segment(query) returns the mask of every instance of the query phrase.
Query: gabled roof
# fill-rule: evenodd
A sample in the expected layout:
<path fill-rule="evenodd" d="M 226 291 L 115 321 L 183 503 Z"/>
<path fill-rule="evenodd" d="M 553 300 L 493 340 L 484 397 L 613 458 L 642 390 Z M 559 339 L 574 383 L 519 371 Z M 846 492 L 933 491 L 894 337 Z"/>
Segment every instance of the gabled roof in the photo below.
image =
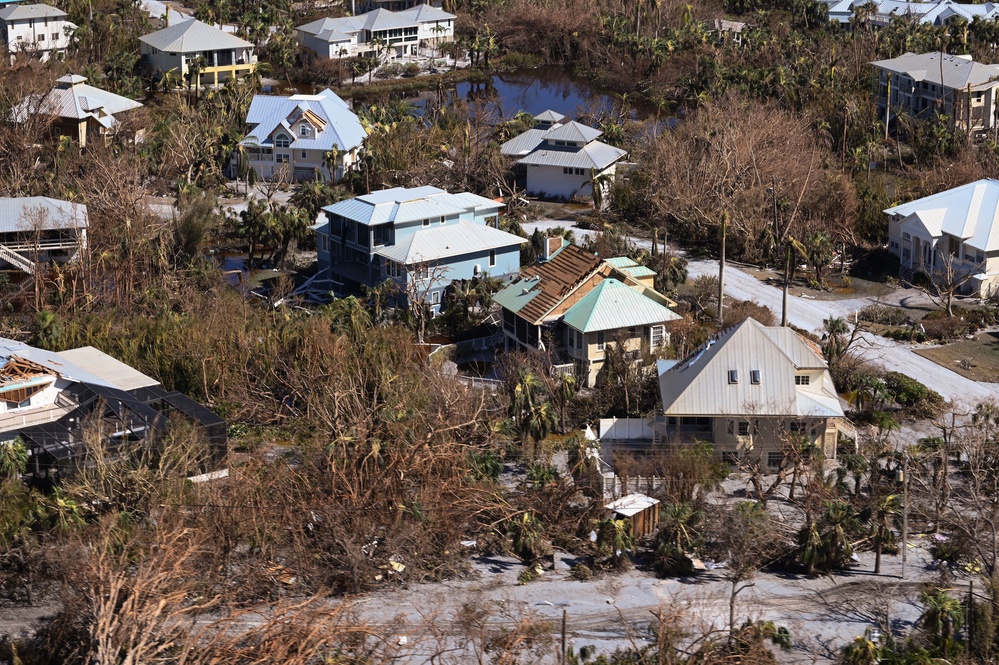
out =
<path fill-rule="evenodd" d="M 557 123 L 564 119 L 566 116 L 553 110 L 549 109 L 534 116 L 534 120 L 544 123 Z"/>
<path fill-rule="evenodd" d="M 968 245 L 984 252 L 999 250 L 999 181 L 992 179 L 983 179 L 887 209 L 883 212 L 891 216 L 910 217 L 935 238 L 946 233 L 962 239 Z"/>
<path fill-rule="evenodd" d="M 288 96 L 254 95 L 247 117 L 247 124 L 253 127 L 240 143 L 246 145 L 273 147 L 274 143 L 272 135 L 278 127 L 283 127 L 291 142 L 291 148 L 303 150 L 321 150 L 328 151 L 334 148 L 344 151 L 351 150 L 362 144 L 367 135 L 357 116 L 341 98 L 328 88 L 315 95 L 296 95 Z M 301 137 L 290 131 L 290 127 L 304 116 L 318 130 L 309 137 Z"/>
<path fill-rule="evenodd" d="M 451 20 L 456 19 L 456 16 L 441 9 L 428 4 L 420 4 L 411 8 L 397 12 L 398 14 L 406 17 L 415 22 L 431 22 Z"/>
<path fill-rule="evenodd" d="M 158 385 L 157 381 L 90 347 L 59 353 L 48 351 L 17 341 L 0 337 L 0 367 L 14 358 L 23 359 L 54 373 L 67 380 L 125 390 L 130 389 L 117 384 L 118 379 L 124 384 L 141 383 L 145 386 Z M 100 362 L 113 361 L 113 366 L 99 367 Z M 78 364 L 74 359 L 83 361 Z"/>
<path fill-rule="evenodd" d="M 10 21 L 45 18 L 59 18 L 67 16 L 67 13 L 55 7 L 43 4 L 17 4 L 0 9 L 0 20 Z"/>
<path fill-rule="evenodd" d="M 456 216 L 471 211 L 479 212 L 502 209 L 502 204 L 470 193 L 451 194 L 441 189 L 429 185 L 415 188 L 398 187 L 379 191 L 338 202 L 324 208 L 325 211 L 371 226 L 390 223 L 403 223 L 442 217 Z"/>
<path fill-rule="evenodd" d="M 505 142 L 501 146 L 501 153 L 505 155 L 516 156 L 522 156 L 528 154 L 540 145 L 544 139 L 544 135 L 550 130 L 535 128 L 531 128 Z"/>
<path fill-rule="evenodd" d="M 91 346 L 86 346 L 57 353 L 78 367 L 106 381 L 113 386 L 122 390 L 130 391 L 141 388 L 160 385 L 158 381 L 140 372 L 134 368 Z"/>
<path fill-rule="evenodd" d="M 514 155 L 522 155 L 537 149 L 547 140 L 552 147 L 554 141 L 570 141 L 580 143 L 588 143 L 603 135 L 601 131 L 573 121 L 562 124 L 555 124 L 548 129 L 532 128 L 507 141 L 501 145 L 501 154 Z M 557 123 L 565 117 L 552 111 L 547 111 L 534 118 L 541 121 L 541 116 L 547 115 L 554 120 L 544 119 L 544 122 L 553 122 Z M 560 149 L 572 150 L 571 146 Z"/>
<path fill-rule="evenodd" d="M 602 131 L 582 124 L 575 121 L 571 121 L 556 127 L 551 128 L 546 134 L 544 138 L 549 141 L 560 140 L 582 142 L 587 143 L 594 140 L 602 135 Z"/>
<path fill-rule="evenodd" d="M 925 81 L 940 85 L 942 71 L 944 87 L 952 89 L 967 89 L 969 85 L 975 90 L 981 90 L 999 85 L 999 81 L 993 79 L 999 76 L 999 65 L 976 63 L 970 57 L 943 54 L 941 64 L 941 54 L 937 52 L 918 54 L 909 52 L 896 58 L 871 62 L 874 67 L 895 73 L 904 74 L 918 82 Z"/>
<path fill-rule="evenodd" d="M 140 37 L 140 41 L 161 51 L 183 53 L 194 53 L 206 51 L 252 47 L 252 43 L 195 19 L 191 19 Z"/>
<path fill-rule="evenodd" d="M 539 324 L 582 283 L 597 272 L 601 265 L 601 259 L 575 245 L 567 245 L 547 262 L 522 269 L 521 278 L 508 285 L 494 296 L 494 301 L 532 323 Z"/>
<path fill-rule="evenodd" d="M 88 214 L 86 205 L 47 197 L 32 197 L 0 198 L 0 233 L 12 233 L 33 228 L 33 224 L 40 223 L 42 230 L 88 228 Z"/>
<path fill-rule="evenodd" d="M 799 370 L 826 370 L 826 364 L 814 347 L 791 329 L 767 328 L 752 318 L 724 331 L 684 361 L 673 366 L 660 375 L 660 390 L 664 412 L 667 416 L 722 416 L 727 415 L 801 417 L 842 417 L 843 409 L 827 375 L 823 381 L 801 386 L 795 385 L 795 372 Z M 751 373 L 754 369 L 760 372 L 760 384 L 752 384 Z M 729 371 L 737 371 L 737 383 L 729 383 Z"/>
<path fill-rule="evenodd" d="M 600 171 L 627 155 L 627 151 L 597 141 L 593 141 L 576 150 L 562 148 L 548 149 L 538 149 L 519 160 L 520 164 L 543 166 L 556 166 Z"/>
<path fill-rule="evenodd" d="M 609 278 L 602 281 L 568 310 L 563 318 L 563 322 L 575 329 L 584 333 L 661 324 L 670 321 L 680 319 L 679 315 L 616 279 Z"/>
<path fill-rule="evenodd" d="M 363 30 L 374 31 L 397 29 L 416 26 L 421 23 L 454 20 L 456 16 L 429 5 L 419 5 L 407 10 L 396 12 L 380 8 L 360 15 L 335 18 L 323 18 L 297 27 L 296 30 L 314 35 L 318 38 L 331 43 L 350 40 L 350 36 Z"/>
<path fill-rule="evenodd" d="M 528 241 L 526 239 L 482 224 L 462 220 L 457 223 L 422 228 L 407 236 L 396 244 L 376 250 L 375 254 L 404 265 L 438 261 L 446 258 L 484 252 L 501 248 L 516 247 Z"/>
<path fill-rule="evenodd" d="M 78 75 L 67 75 L 57 79 L 57 86 L 44 96 L 35 95 L 27 97 L 11 110 L 11 117 L 16 122 L 24 122 L 30 115 L 55 115 L 60 117 L 81 120 L 90 117 L 109 116 L 143 107 L 141 103 L 84 83 L 87 79 Z M 107 125 L 114 124 L 112 119 Z"/>

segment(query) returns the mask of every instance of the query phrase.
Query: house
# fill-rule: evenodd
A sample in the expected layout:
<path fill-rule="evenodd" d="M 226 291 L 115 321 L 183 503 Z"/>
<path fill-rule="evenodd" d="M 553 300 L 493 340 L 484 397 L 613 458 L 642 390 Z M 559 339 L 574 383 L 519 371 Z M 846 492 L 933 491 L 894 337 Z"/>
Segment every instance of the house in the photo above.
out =
<path fill-rule="evenodd" d="M 751 318 L 718 334 L 682 362 L 663 361 L 659 379 L 664 418 L 656 427 L 658 435 L 666 441 L 704 441 L 712 444 L 722 459 L 733 463 L 754 459 L 773 469 L 782 466 L 788 445 L 797 437 L 806 437 L 827 459 L 835 459 L 839 431 L 853 434 L 852 428 L 843 421 L 844 410 L 834 386 L 826 363 L 816 345 L 789 328 L 765 326 Z"/>
<path fill-rule="evenodd" d="M 899 258 L 902 275 L 909 278 L 916 272 L 932 273 L 950 267 L 957 278 L 975 273 L 962 287 L 963 292 L 988 298 L 999 293 L 999 180 L 983 179 L 887 209 L 883 212 L 888 216 L 889 251 Z"/>
<path fill-rule="evenodd" d="M 217 85 L 231 78 L 241 78 L 254 72 L 257 60 L 252 43 L 197 20 L 191 19 L 170 26 L 139 38 L 140 44 L 141 61 L 145 69 L 156 76 L 171 73 L 185 80 L 190 78 L 192 70 L 196 72 L 197 80 L 190 82 L 196 85 Z"/>
<path fill-rule="evenodd" d="M 392 279 L 405 295 L 423 297 L 435 313 L 439 312 L 443 291 L 453 281 L 485 276 L 506 277 L 519 271 L 520 246 L 527 240 L 495 228 L 503 204 L 471 193 L 452 194 L 432 186 L 413 188 L 391 188 L 339 202 L 324 208 L 326 219 L 316 224 L 319 270 L 325 271 L 340 291 L 356 291 L 362 286 L 373 287 Z"/>
<path fill-rule="evenodd" d="M 87 248 L 88 211 L 86 205 L 45 197 L 0 198 L 0 270 L 16 269 L 33 275 L 38 267 L 53 261 L 63 263 L 73 259 Z"/>
<path fill-rule="evenodd" d="M 886 119 L 890 125 L 900 113 L 918 119 L 929 119 L 938 112 L 950 117 L 957 129 L 969 132 L 982 132 L 996 128 L 996 90 L 999 85 L 999 65 L 976 63 L 968 56 L 957 56 L 934 52 L 922 54 L 907 53 L 899 57 L 870 63 L 877 71 L 875 95 L 881 119 Z"/>
<path fill-rule="evenodd" d="M 18 124 L 27 122 L 30 117 L 40 115 L 53 117 L 53 129 L 63 136 L 68 136 L 77 141 L 81 148 L 86 147 L 89 137 L 107 137 L 119 128 L 119 115 L 143 107 L 141 103 L 87 84 L 87 78 L 77 75 L 66 75 L 56 80 L 56 86 L 45 95 L 28 96 L 11 110 L 11 119 Z"/>
<path fill-rule="evenodd" d="M 226 442 L 226 422 L 216 415 L 180 393 L 167 391 L 154 379 L 90 346 L 55 353 L 0 337 L 0 442 L 9 441 L 19 437 L 26 445 L 29 455 L 28 472 L 44 478 L 54 469 L 65 475 L 85 453 L 89 442 L 98 430 L 111 451 L 133 444 L 153 440 L 169 430 L 172 418 L 179 417 L 202 431 L 215 459 L 224 455 Z"/>
<path fill-rule="evenodd" d="M 70 46 L 73 34 L 78 26 L 66 20 L 67 14 L 58 8 L 43 4 L 14 4 L 0 8 L 0 39 L 13 60 L 19 52 L 35 55 L 43 62 L 63 52 Z"/>
<path fill-rule="evenodd" d="M 924 2 L 904 0 L 819 0 L 828 7 L 828 16 L 830 21 L 845 25 L 849 25 L 855 22 L 863 22 L 875 27 L 886 27 L 894 19 L 905 19 L 938 27 L 947 25 L 956 17 L 972 22 L 976 19 L 985 20 L 993 20 L 999 16 L 999 5 L 990 2 L 978 3 L 958 3 L 951 0 L 943 0 L 936 2 Z"/>
<path fill-rule="evenodd" d="M 638 360 L 644 352 L 653 353 L 669 342 L 668 323 L 682 318 L 670 309 L 675 303 L 653 290 L 651 271 L 622 256 L 605 261 L 574 245 L 563 243 L 561 238 L 547 238 L 545 259 L 537 265 L 522 269 L 520 277 L 495 294 L 493 300 L 503 308 L 503 325 L 506 348 L 527 351 L 550 351 L 553 355 L 553 362 L 572 369 L 587 387 L 594 386 L 611 348 L 620 342 L 631 357 Z"/>
<path fill-rule="evenodd" d="M 715 18 L 712 23 L 712 32 L 716 37 L 719 43 L 726 43 L 730 41 L 737 46 L 741 46 L 743 41 L 743 35 L 747 27 L 747 23 Z"/>
<path fill-rule="evenodd" d="M 328 88 L 315 95 L 298 94 L 290 96 L 254 95 L 246 120 L 249 131 L 240 144 L 243 150 L 234 155 L 233 168 L 239 173 L 239 160 L 243 158 L 261 180 L 275 179 L 301 181 L 319 178 L 337 182 L 357 164 L 367 134 L 359 120 L 345 101 Z"/>
<path fill-rule="evenodd" d="M 358 2 L 351 0 L 353 8 L 351 13 L 356 15 L 359 12 L 367 12 L 379 9 L 385 9 L 393 11 L 401 11 L 413 8 L 423 4 L 437 8 L 441 8 L 442 2 L 439 0 L 432 0 L 430 3 L 425 0 L 362 0 Z"/>
<path fill-rule="evenodd" d="M 419 47 L 434 46 L 454 40 L 454 23 L 456 16 L 430 5 L 420 4 L 401 11 L 392 11 L 386 8 L 378 8 L 363 14 L 339 18 L 323 18 L 295 28 L 299 43 L 309 56 L 321 59 L 333 59 L 361 56 L 382 58 L 386 51 L 395 58 L 418 54 Z"/>
<path fill-rule="evenodd" d="M 605 193 L 616 172 L 616 165 L 627 156 L 626 151 L 598 141 L 601 131 L 573 121 L 562 122 L 562 115 L 556 120 L 552 114 L 542 125 L 532 128 L 502 144 L 500 153 L 517 159 L 513 169 L 518 186 L 523 187 L 529 195 L 558 200 L 566 200 L 593 195 L 593 182 L 599 182 Z"/>

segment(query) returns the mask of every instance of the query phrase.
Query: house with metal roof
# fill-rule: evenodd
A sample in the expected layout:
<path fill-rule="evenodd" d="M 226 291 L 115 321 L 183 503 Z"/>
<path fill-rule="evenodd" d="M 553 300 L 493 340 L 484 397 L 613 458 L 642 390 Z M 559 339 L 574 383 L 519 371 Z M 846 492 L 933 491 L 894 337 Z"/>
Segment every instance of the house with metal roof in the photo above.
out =
<path fill-rule="evenodd" d="M 934 26 L 944 26 L 957 16 L 971 22 L 977 20 L 993 20 L 999 16 L 999 5 L 991 2 L 977 3 L 960 3 L 949 0 L 922 2 L 912 0 L 819 0 L 828 7 L 828 16 L 830 21 L 848 25 L 859 16 L 857 9 L 863 7 L 863 19 L 876 27 L 885 27 L 895 20 L 908 20 Z"/>
<path fill-rule="evenodd" d="M 788 327 L 768 327 L 750 318 L 714 336 L 684 361 L 661 363 L 659 382 L 664 418 L 656 425 L 658 437 L 666 441 L 701 441 L 711 443 L 721 458 L 734 463 L 754 459 L 772 469 L 781 468 L 794 448 L 807 441 L 828 458 L 835 459 L 839 431 L 853 435 L 853 428 L 845 421 L 843 403 L 838 396 L 826 363 L 816 345 Z"/>
<path fill-rule="evenodd" d="M 325 218 L 316 224 L 319 269 L 327 274 L 338 292 L 355 292 L 362 286 L 374 287 L 388 280 L 394 281 L 401 294 L 416 295 L 429 304 L 435 313 L 439 312 L 444 291 L 454 280 L 467 280 L 477 277 L 508 277 L 519 271 L 520 246 L 527 240 L 496 228 L 501 203 L 469 193 L 452 194 L 431 185 L 414 188 L 392 188 L 338 202 L 324 208 Z"/>
<path fill-rule="evenodd" d="M 231 78 L 239 78 L 251 74 L 255 69 L 257 60 L 253 43 L 192 18 L 139 38 L 142 67 L 152 74 L 161 76 L 170 72 L 186 81 L 196 72 L 195 85 L 217 85 Z"/>
<path fill-rule="evenodd" d="M 11 110 L 11 120 L 17 124 L 25 123 L 34 116 L 47 116 L 53 119 L 53 129 L 63 136 L 68 136 L 79 143 L 80 147 L 85 147 L 90 137 L 108 137 L 120 128 L 119 117 L 123 114 L 142 107 L 141 103 L 87 84 L 87 78 L 77 75 L 66 75 L 56 80 L 56 86 L 45 95 L 33 95 L 25 98 Z"/>
<path fill-rule="evenodd" d="M 84 347 L 61 352 L 53 352 L 8 339 L 0 338 L 0 444 L 20 437 L 29 453 L 28 472 L 43 478 L 55 472 L 63 476 L 84 459 L 94 436 L 100 436 L 110 454 L 124 452 L 136 445 L 152 446 L 168 431 L 174 418 L 180 417 L 202 432 L 210 449 L 205 462 L 224 456 L 226 441 L 226 422 L 181 393 L 165 391 L 156 380 L 92 347 Z"/>
<path fill-rule="evenodd" d="M 543 125 L 532 128 L 502 144 L 500 153 L 517 159 L 514 165 L 514 174 L 518 185 L 524 188 L 528 195 L 557 200 L 565 200 L 593 196 L 594 182 L 603 189 L 605 195 L 616 172 L 616 165 L 628 155 L 626 151 L 598 141 L 601 131 L 574 121 L 562 122 L 564 116 L 557 114 L 543 120 Z"/>
<path fill-rule="evenodd" d="M 351 0 L 352 14 L 362 13 L 372 11 L 378 9 L 385 9 L 393 11 L 401 11 L 424 5 L 430 6 L 436 8 L 440 8 L 442 4 L 441 0 Z"/>
<path fill-rule="evenodd" d="M 603 260 L 575 245 L 560 245 L 537 265 L 523 269 L 519 278 L 494 295 L 493 300 L 503 308 L 503 327 L 507 349 L 550 352 L 555 365 L 568 365 L 587 387 L 594 387 L 607 358 L 607 351 L 619 344 L 634 361 L 656 353 L 669 342 L 668 324 L 682 318 L 671 310 L 676 304 L 653 289 L 652 280 L 643 267 L 625 257 Z"/>
<path fill-rule="evenodd" d="M 235 175 L 248 167 L 253 169 L 259 179 L 268 180 L 300 181 L 318 179 L 337 182 L 357 164 L 367 135 L 357 116 L 345 101 L 328 88 L 315 95 L 299 94 L 288 96 L 254 95 L 247 116 L 248 133 L 240 143 L 242 150 L 234 154 L 231 166 Z"/>
<path fill-rule="evenodd" d="M 334 59 L 359 56 L 383 58 L 387 55 L 396 58 L 418 54 L 419 46 L 433 46 L 454 40 L 454 23 L 456 16 L 431 5 L 419 4 L 401 11 L 392 11 L 386 8 L 377 8 L 366 13 L 338 18 L 323 18 L 295 28 L 298 40 L 304 52 L 312 57 L 322 59 Z"/>
<path fill-rule="evenodd" d="M 45 197 L 30 197 L 0 198 L 0 270 L 19 270 L 33 275 L 38 268 L 51 262 L 65 263 L 78 257 L 87 247 L 88 212 L 86 205 Z"/>
<path fill-rule="evenodd" d="M 0 9 L 0 41 L 10 56 L 12 63 L 18 52 L 38 57 L 43 63 L 54 55 L 64 51 L 70 46 L 73 34 L 78 26 L 67 20 L 67 13 L 55 7 L 43 4 L 11 4 Z"/>
<path fill-rule="evenodd" d="M 990 297 L 999 293 L 999 180 L 983 179 L 884 210 L 888 220 L 889 251 L 899 258 L 902 276 L 908 278 L 919 272 L 929 275 L 950 269 L 958 279 L 971 275 L 959 291 L 981 297 Z"/>
<path fill-rule="evenodd" d="M 944 54 L 939 52 L 919 54 L 909 52 L 896 58 L 869 63 L 877 70 L 875 95 L 881 119 L 894 127 L 900 114 L 921 120 L 930 118 L 939 113 L 950 117 L 957 130 L 978 133 L 993 130 L 997 125 L 997 89 L 999 85 L 999 65 L 978 63 L 969 56 Z"/>

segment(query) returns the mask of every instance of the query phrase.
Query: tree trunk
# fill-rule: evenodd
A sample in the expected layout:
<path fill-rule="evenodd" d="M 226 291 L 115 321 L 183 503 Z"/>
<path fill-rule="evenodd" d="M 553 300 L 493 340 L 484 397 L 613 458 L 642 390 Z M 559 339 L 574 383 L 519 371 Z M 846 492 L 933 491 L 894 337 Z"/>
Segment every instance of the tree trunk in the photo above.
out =
<path fill-rule="evenodd" d="M 717 309 L 717 320 L 720 325 L 723 324 L 723 318 L 724 276 L 726 257 L 726 231 L 727 221 L 723 219 L 721 227 L 721 251 L 719 269 L 718 304 Z"/>
<path fill-rule="evenodd" d="M 882 531 L 880 527 L 877 527 L 875 534 L 875 553 L 876 557 L 875 560 L 874 573 L 879 575 L 881 570 L 882 540 Z"/>

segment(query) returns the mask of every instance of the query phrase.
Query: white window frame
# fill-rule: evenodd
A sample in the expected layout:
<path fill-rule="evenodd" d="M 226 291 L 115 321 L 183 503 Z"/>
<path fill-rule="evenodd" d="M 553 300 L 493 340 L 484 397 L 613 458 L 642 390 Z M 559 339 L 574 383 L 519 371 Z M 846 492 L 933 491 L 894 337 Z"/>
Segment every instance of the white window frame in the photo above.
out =
<path fill-rule="evenodd" d="M 810 386 L 810 376 L 806 374 L 795 374 L 795 386 Z"/>
<path fill-rule="evenodd" d="M 605 335 L 604 331 L 599 331 L 595 334 L 597 335 L 596 346 L 596 351 L 604 351 L 606 347 L 606 342 Z"/>
<path fill-rule="evenodd" d="M 439 305 L 441 301 L 441 294 L 440 290 L 435 290 L 430 293 L 431 297 L 430 302 L 433 305 Z"/>
<path fill-rule="evenodd" d="M 291 141 L 290 137 L 283 133 L 279 133 L 275 138 L 275 147 L 280 148 L 286 148 L 290 147 L 290 143 Z"/>
<path fill-rule="evenodd" d="M 650 348 L 654 350 L 668 343 L 668 336 L 665 329 L 666 328 L 664 324 L 649 326 L 649 338 Z"/>

